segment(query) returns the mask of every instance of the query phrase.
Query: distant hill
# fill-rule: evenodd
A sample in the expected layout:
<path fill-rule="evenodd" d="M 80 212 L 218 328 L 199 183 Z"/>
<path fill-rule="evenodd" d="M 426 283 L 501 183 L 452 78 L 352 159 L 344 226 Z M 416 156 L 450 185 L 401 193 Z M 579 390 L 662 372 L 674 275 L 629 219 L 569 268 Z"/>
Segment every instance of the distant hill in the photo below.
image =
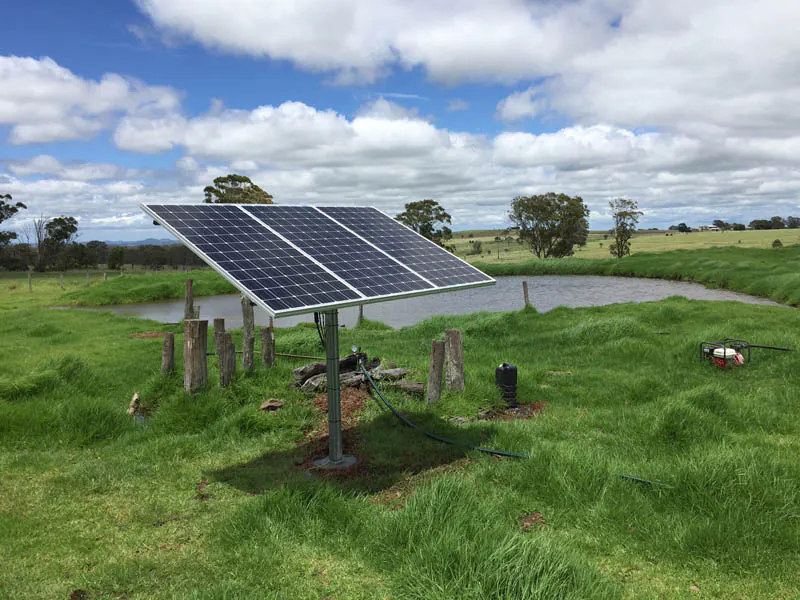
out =
<path fill-rule="evenodd" d="M 143 240 L 129 241 L 115 241 L 103 240 L 109 246 L 124 246 L 128 247 L 132 246 L 153 245 L 173 245 L 181 243 L 173 238 L 155 239 L 157 238 L 148 238 Z"/>

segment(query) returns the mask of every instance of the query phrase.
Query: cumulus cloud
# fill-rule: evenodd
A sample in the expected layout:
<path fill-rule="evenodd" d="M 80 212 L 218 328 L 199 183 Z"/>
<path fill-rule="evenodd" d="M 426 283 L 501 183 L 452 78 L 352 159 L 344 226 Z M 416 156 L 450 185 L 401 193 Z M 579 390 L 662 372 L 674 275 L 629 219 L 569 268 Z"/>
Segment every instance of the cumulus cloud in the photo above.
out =
<path fill-rule="evenodd" d="M 800 37 L 795 32 L 800 15 L 800 3 L 783 0 L 576 0 L 568 3 L 543 0 L 466 0 L 455 5 L 448 0 L 344 0 L 329 5 L 311 0 L 276 0 L 266 3 L 248 0 L 139 0 L 139 6 L 156 27 L 217 49 L 291 61 L 300 68 L 331 73 L 343 80 L 372 80 L 395 69 L 421 68 L 437 82 L 493 81 L 526 85 L 498 104 L 498 118 L 509 121 L 553 112 L 586 125 L 605 123 L 631 128 L 669 128 L 697 136 L 730 134 L 776 136 L 800 130 L 800 74 L 796 58 L 800 53 Z"/>
<path fill-rule="evenodd" d="M 513 121 L 528 117 L 535 117 L 544 110 L 545 104 L 541 99 L 534 99 L 536 91 L 533 87 L 526 90 L 513 93 L 504 99 L 498 104 L 496 112 L 496 117 L 504 121 Z"/>
<path fill-rule="evenodd" d="M 800 134 L 800 114 L 792 108 L 800 102 L 800 76 L 796 58 L 800 53 L 800 39 L 795 32 L 795 25 L 800 16 L 800 4 L 778 0 L 710 0 L 705 2 L 641 0 L 630 3 L 613 35 L 590 52 L 575 56 L 568 66 L 551 73 L 539 83 L 511 95 L 498 105 L 498 114 L 507 119 L 517 119 L 546 112 L 558 113 L 583 124 L 606 122 L 625 127 L 666 129 L 709 138 L 730 135 L 780 137 Z M 526 104 L 527 98 L 536 98 L 538 103 Z"/>
<path fill-rule="evenodd" d="M 169 33 L 183 35 L 210 47 L 260 57 L 289 60 L 304 69 L 333 72 L 340 82 L 371 81 L 398 65 L 404 68 L 423 67 L 437 80 L 451 82 L 469 80 L 512 81 L 559 69 L 573 57 L 595 47 L 610 35 L 612 29 L 606 24 L 618 14 L 616 6 L 621 0 L 581 0 L 569 3 L 529 2 L 522 0 L 466 0 L 458 3 L 456 11 L 450 0 L 344 0 L 333 3 L 321 3 L 314 0 L 274 0 L 268 3 L 251 0 L 139 0 L 138 4 L 156 26 Z"/>
<path fill-rule="evenodd" d="M 49 58 L 40 59 L 12 56 L 0 56 L 0 124 L 11 126 L 8 141 L 13 144 L 27 144 L 91 138 L 104 129 L 110 128 L 120 114 L 136 114 L 145 115 L 174 110 L 179 104 L 179 95 L 171 88 L 146 85 L 136 80 L 112 73 L 105 75 L 98 81 L 81 78 Z"/>
<path fill-rule="evenodd" d="M 50 176 L 62 179 L 81 181 L 86 181 L 135 176 L 135 172 L 129 169 L 125 169 L 113 164 L 82 162 L 63 163 L 51 155 L 39 155 L 28 160 L 10 161 L 8 167 L 11 173 L 19 177 L 28 177 L 36 175 Z"/>

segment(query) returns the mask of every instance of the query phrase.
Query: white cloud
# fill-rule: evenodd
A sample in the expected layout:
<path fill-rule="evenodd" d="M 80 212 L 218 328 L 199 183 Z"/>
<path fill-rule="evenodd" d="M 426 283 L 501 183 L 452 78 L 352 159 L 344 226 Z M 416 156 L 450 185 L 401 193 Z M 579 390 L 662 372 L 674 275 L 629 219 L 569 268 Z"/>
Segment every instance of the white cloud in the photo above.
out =
<path fill-rule="evenodd" d="M 607 225 L 606 201 L 622 195 L 638 200 L 651 223 L 667 224 L 678 215 L 688 222 L 721 211 L 747 221 L 765 212 L 800 213 L 800 171 L 793 160 L 800 148 L 800 137 L 782 139 L 727 137 L 704 138 L 676 132 L 641 132 L 611 125 L 570 126 L 551 133 L 504 132 L 492 138 L 440 128 L 381 98 L 352 117 L 294 102 L 246 111 L 220 108 L 193 118 L 176 116 L 165 121 L 170 125 L 154 135 L 151 122 L 145 122 L 143 147 L 150 147 L 151 136 L 187 153 L 180 163 L 189 166 L 196 197 L 213 178 L 233 170 L 246 173 L 280 202 L 371 203 L 393 212 L 411 201 L 431 196 L 453 211 L 457 226 L 500 223 L 514 195 L 557 191 L 584 196 L 593 212 L 593 226 Z M 140 145 L 137 119 L 127 119 L 116 134 L 132 149 Z"/>
<path fill-rule="evenodd" d="M 49 155 L 40 155 L 28 160 L 20 161 L 9 161 L 9 171 L 19 177 L 29 177 L 35 175 L 53 176 L 62 179 L 81 181 L 86 181 L 134 176 L 136 174 L 131 170 L 122 168 L 112 164 L 82 162 L 70 163 L 64 163 Z"/>
<path fill-rule="evenodd" d="M 711 135 L 772 136 L 800 133 L 800 75 L 796 58 L 800 53 L 800 37 L 795 33 L 800 16 L 800 1 L 776 0 L 576 0 L 564 3 L 545 0 L 464 0 L 455 4 L 449 0 L 341 0 L 332 4 L 306 0 L 139 0 L 139 5 L 157 28 L 224 51 L 290 61 L 301 68 L 332 73 L 337 79 L 368 81 L 397 69 L 422 68 L 433 81 L 449 83 L 472 81 L 519 82 L 526 86 L 499 103 L 497 117 L 508 121 L 551 112 L 590 126 L 601 122 L 628 128 L 663 128 L 706 137 Z"/>
<path fill-rule="evenodd" d="M 462 99 L 453 99 L 448 102 L 448 104 L 446 109 L 448 112 L 452 112 L 468 110 L 470 108 L 470 104 L 466 101 Z"/>
<path fill-rule="evenodd" d="M 534 100 L 536 91 L 533 87 L 523 91 L 513 93 L 501 101 L 497 106 L 496 117 L 504 121 L 512 121 L 521 119 L 527 117 L 534 117 L 543 112 L 545 105 L 542 100 Z"/>
<path fill-rule="evenodd" d="M 27 57 L 0 56 L 0 124 L 11 125 L 8 141 L 13 144 L 27 144 L 91 138 L 104 129 L 111 127 L 121 113 L 146 115 L 175 109 L 179 102 L 178 94 L 170 88 L 146 85 L 136 80 L 112 73 L 105 75 L 98 81 L 81 78 L 49 58 L 36 59 Z"/>
<path fill-rule="evenodd" d="M 581 0 L 569 3 L 529 2 L 522 0 L 465 0 L 454 5 L 450 0 L 341 0 L 334 3 L 321 3 L 315 0 L 273 0 L 267 3 L 253 0 L 138 0 L 139 5 L 155 25 L 172 34 L 182 34 L 207 46 L 231 52 L 291 61 L 303 68 L 334 73 L 338 82 L 370 81 L 386 73 L 391 66 L 411 67 L 422 66 L 437 80 L 450 82 L 468 80 L 513 81 L 556 70 L 579 53 L 594 48 L 611 34 L 606 21 L 616 16 L 615 6 L 620 0 Z"/>
<path fill-rule="evenodd" d="M 604 122 L 624 127 L 646 127 L 676 131 L 705 138 L 735 135 L 746 137 L 778 137 L 800 135 L 800 113 L 794 109 L 800 102 L 800 72 L 795 59 L 800 53 L 800 36 L 796 36 L 796 24 L 800 16 L 800 3 L 777 0 L 723 0 L 662 2 L 658 0 L 639 0 L 629 4 L 616 31 L 601 45 L 577 56 L 565 67 L 552 73 L 540 83 L 513 94 L 499 104 L 498 113 L 508 120 L 548 112 L 557 113 L 587 125 Z M 536 98 L 537 103 L 525 106 L 526 97 Z"/>

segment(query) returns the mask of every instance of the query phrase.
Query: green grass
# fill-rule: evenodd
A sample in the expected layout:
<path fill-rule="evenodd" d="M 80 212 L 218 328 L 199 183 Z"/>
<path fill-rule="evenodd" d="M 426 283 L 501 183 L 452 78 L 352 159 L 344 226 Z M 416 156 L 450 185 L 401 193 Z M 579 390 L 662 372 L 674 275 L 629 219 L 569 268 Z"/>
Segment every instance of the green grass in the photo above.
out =
<path fill-rule="evenodd" d="M 425 379 L 430 341 L 451 327 L 463 331 L 467 393 L 445 395 L 434 408 L 389 392 L 389 398 L 414 421 L 450 437 L 531 455 L 531 460 L 497 459 L 431 441 L 404 427 L 373 404 L 366 407 L 359 426 L 361 465 L 355 476 L 339 481 L 310 476 L 298 466 L 309 450 L 304 433 L 325 419 L 299 391 L 286 389 L 294 363 L 282 358 L 275 369 L 259 370 L 223 391 L 214 386 L 191 397 L 182 393 L 180 373 L 164 379 L 158 373 L 161 340 L 133 338 L 135 332 L 174 330 L 180 366 L 181 329 L 101 312 L 44 310 L 61 295 L 56 280 L 31 295 L 26 289 L 0 290 L 0 562 L 0 598 L 66 598 L 75 590 L 86 590 L 91 598 L 621 598 L 787 598 L 800 596 L 799 547 L 800 355 L 756 351 L 749 366 L 725 374 L 695 358 L 698 341 L 733 336 L 764 344 L 800 346 L 800 315 L 793 309 L 681 300 L 591 308 L 437 317 L 398 332 L 375 324 L 340 331 L 342 350 L 353 344 L 412 369 L 417 379 Z M 479 409 L 497 404 L 493 368 L 505 360 L 519 366 L 521 401 L 547 401 L 543 414 L 528 421 L 452 423 L 449 416 L 474 417 Z M 278 352 L 321 353 L 314 328 L 301 326 L 277 332 Z M 142 422 L 124 413 L 134 391 L 153 413 Z M 255 410 L 269 396 L 286 400 L 284 409 L 266 415 Z M 545 524 L 524 534 L 518 519 L 540 511 Z M 664 482 L 668 487 L 649 487 L 616 476 L 621 473 Z M 210 380 L 218 376 L 212 357 Z"/>
<path fill-rule="evenodd" d="M 800 229 L 786 229 L 732 232 L 695 232 L 684 234 L 673 232 L 641 230 L 634 235 L 631 246 L 631 254 L 669 252 L 677 250 L 701 250 L 730 247 L 769 249 L 775 239 L 780 239 L 784 246 L 800 244 Z M 472 262 L 479 261 L 494 263 L 502 263 L 526 261 L 532 259 L 532 254 L 527 246 L 517 243 L 516 239 L 506 243 L 502 231 L 487 231 L 457 232 L 452 236 L 457 255 Z M 591 231 L 586 246 L 575 248 L 575 257 L 597 259 L 610 258 L 609 249 L 613 239 L 608 239 L 607 232 Z M 482 241 L 482 255 L 469 255 L 475 241 Z M 499 242 L 494 239 L 498 236 L 504 238 Z"/>
<path fill-rule="evenodd" d="M 500 264 L 486 263 L 475 263 L 480 268 L 493 276 L 512 275 L 543 275 L 548 274 L 585 275 L 589 274 L 646 277 L 699 282 L 709 287 L 723 288 L 763 297 L 795 306 L 800 305 L 800 245 L 777 249 L 738 248 L 734 247 L 699 250 L 681 250 L 656 254 L 637 254 L 621 259 L 590 259 L 576 258 L 541 260 L 532 259 L 525 262 Z"/>
<path fill-rule="evenodd" d="M 187 273 L 162 273 L 128 274 L 111 278 L 107 281 L 99 281 L 89 286 L 85 286 L 85 280 L 77 279 L 78 287 L 65 293 L 58 301 L 64 304 L 74 306 L 100 306 L 165 300 L 183 298 L 185 293 L 185 281 L 190 277 L 193 281 L 193 291 L 196 296 L 203 296 L 232 293 L 237 292 L 234 287 L 214 271 L 208 270 L 194 270 Z"/>

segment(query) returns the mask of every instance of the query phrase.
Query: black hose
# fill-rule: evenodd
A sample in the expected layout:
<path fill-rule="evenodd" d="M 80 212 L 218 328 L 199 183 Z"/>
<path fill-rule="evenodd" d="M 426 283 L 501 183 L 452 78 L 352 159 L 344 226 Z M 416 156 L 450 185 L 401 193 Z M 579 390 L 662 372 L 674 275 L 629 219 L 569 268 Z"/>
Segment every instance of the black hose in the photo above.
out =
<path fill-rule="evenodd" d="M 749 347 L 752 348 L 767 349 L 785 352 L 790 352 L 795 350 L 791 348 L 786 348 L 770 346 L 762 345 L 756 345 L 750 344 Z"/>
<path fill-rule="evenodd" d="M 484 448 L 442 437 L 425 430 L 410 421 L 398 412 L 388 401 L 381 392 L 365 367 L 363 361 L 359 361 L 360 368 L 366 379 L 377 393 L 385 406 L 400 420 L 409 427 L 418 431 L 428 437 L 437 441 L 452 445 L 458 446 L 489 454 L 517 458 L 530 458 L 529 456 L 522 454 Z"/>
<path fill-rule="evenodd" d="M 326 349 L 325 338 L 323 333 L 324 325 L 324 315 L 318 312 L 314 312 L 314 318 L 316 327 L 320 340 L 323 349 Z"/>

